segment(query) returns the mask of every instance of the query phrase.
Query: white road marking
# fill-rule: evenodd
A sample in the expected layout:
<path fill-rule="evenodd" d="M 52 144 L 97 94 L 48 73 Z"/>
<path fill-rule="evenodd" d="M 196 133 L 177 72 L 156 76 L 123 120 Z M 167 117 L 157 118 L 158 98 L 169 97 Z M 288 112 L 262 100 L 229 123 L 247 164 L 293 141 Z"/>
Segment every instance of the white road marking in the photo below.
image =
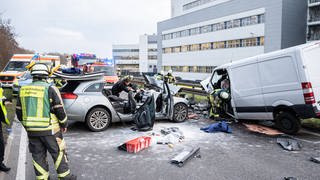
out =
<path fill-rule="evenodd" d="M 16 180 L 25 180 L 26 176 L 26 164 L 27 146 L 27 134 L 24 128 L 22 128 L 21 131 L 21 135 L 19 149 L 18 165 L 17 169 Z"/>

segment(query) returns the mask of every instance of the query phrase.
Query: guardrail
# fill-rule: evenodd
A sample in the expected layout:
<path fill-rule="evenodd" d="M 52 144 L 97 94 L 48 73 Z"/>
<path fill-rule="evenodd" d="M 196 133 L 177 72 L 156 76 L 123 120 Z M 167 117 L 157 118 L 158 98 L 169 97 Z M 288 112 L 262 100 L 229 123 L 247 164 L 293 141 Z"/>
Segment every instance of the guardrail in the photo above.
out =
<path fill-rule="evenodd" d="M 202 87 L 200 83 L 193 83 L 187 82 L 179 81 L 175 83 L 176 85 L 181 87 L 181 92 L 190 93 L 195 95 L 206 96 L 208 95 L 208 93 L 202 89 Z M 134 77 L 132 81 L 132 82 L 136 84 L 143 85 L 145 84 L 145 82 L 144 78 L 140 77 Z"/>

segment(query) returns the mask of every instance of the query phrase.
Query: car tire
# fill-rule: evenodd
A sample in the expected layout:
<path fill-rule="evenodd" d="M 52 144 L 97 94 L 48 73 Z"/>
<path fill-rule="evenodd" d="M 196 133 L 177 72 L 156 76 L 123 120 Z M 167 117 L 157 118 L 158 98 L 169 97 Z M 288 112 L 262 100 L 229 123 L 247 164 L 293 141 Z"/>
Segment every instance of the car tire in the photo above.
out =
<path fill-rule="evenodd" d="M 88 127 L 91 131 L 96 132 L 103 131 L 108 128 L 111 122 L 111 118 L 110 114 L 106 109 L 102 108 L 93 108 L 88 114 L 86 117 L 86 123 Z"/>
<path fill-rule="evenodd" d="M 186 104 L 182 103 L 178 103 L 174 105 L 173 117 L 173 121 L 178 123 L 183 122 L 188 118 L 188 106 Z"/>
<path fill-rule="evenodd" d="M 276 116 L 275 119 L 275 123 L 277 128 L 283 132 L 287 134 L 297 134 L 301 127 L 301 122 L 299 118 L 295 115 L 292 113 L 284 111 L 280 111 Z"/>

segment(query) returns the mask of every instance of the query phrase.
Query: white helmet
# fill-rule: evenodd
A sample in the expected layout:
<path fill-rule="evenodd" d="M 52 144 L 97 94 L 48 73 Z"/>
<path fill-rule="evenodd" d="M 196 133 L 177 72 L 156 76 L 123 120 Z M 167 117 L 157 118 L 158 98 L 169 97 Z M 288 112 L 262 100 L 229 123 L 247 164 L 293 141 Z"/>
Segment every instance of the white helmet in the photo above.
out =
<path fill-rule="evenodd" d="M 220 93 L 220 97 L 225 100 L 228 100 L 230 97 L 229 93 L 228 93 L 224 91 L 223 91 Z"/>
<path fill-rule="evenodd" d="M 172 74 L 172 70 L 171 69 L 167 71 L 169 72 L 167 73 Z"/>
<path fill-rule="evenodd" d="M 31 73 L 29 73 L 33 76 L 49 76 L 50 72 L 50 71 L 47 65 L 46 64 L 38 63 L 36 64 L 34 64 L 31 68 Z"/>
<path fill-rule="evenodd" d="M 164 71 L 162 69 L 160 72 L 161 75 L 164 75 Z"/>

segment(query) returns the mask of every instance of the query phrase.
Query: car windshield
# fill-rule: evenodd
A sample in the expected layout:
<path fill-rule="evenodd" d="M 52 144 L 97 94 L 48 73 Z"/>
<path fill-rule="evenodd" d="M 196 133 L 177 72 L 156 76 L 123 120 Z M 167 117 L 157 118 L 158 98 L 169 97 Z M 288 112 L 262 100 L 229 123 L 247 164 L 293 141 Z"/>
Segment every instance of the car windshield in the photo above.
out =
<path fill-rule="evenodd" d="M 29 71 L 25 73 L 22 77 L 24 79 L 31 79 L 32 77 Z"/>
<path fill-rule="evenodd" d="M 22 72 L 27 70 L 26 67 L 29 63 L 30 62 L 16 61 L 10 61 L 5 68 L 4 71 L 17 71 Z"/>
<path fill-rule="evenodd" d="M 94 66 L 94 72 L 99 72 L 104 71 L 105 76 L 114 76 L 115 74 L 114 67 L 110 66 Z"/>

